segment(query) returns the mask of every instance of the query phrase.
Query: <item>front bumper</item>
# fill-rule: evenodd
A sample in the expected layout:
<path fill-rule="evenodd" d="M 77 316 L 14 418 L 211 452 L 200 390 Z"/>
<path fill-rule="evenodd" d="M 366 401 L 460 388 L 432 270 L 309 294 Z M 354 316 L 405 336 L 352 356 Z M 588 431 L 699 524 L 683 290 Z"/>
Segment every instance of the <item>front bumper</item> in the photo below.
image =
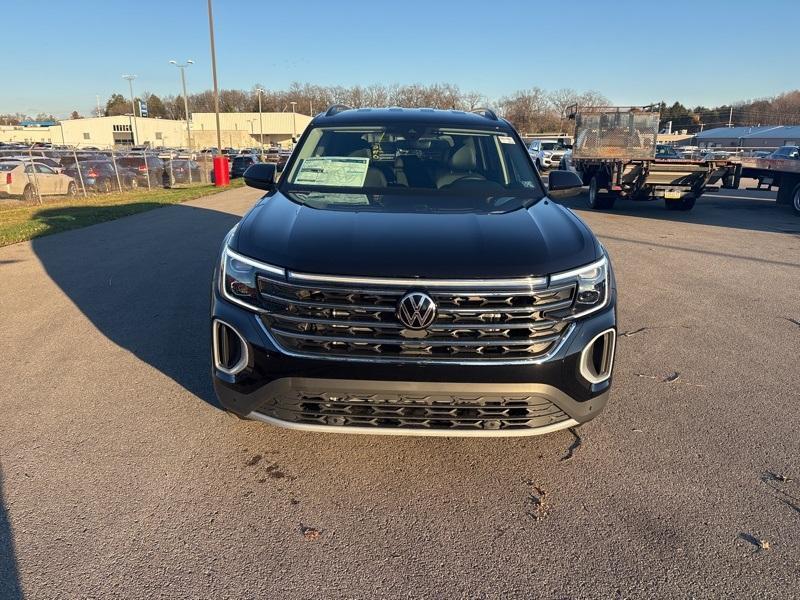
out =
<path fill-rule="evenodd" d="M 548 360 L 538 363 L 481 365 L 365 362 L 305 358 L 290 356 L 277 347 L 254 314 L 224 300 L 215 285 L 212 300 L 212 321 L 219 320 L 235 329 L 247 344 L 247 368 L 233 376 L 212 365 L 214 388 L 221 407 L 243 418 L 253 419 L 288 428 L 332 432 L 405 435 L 466 436 L 522 436 L 542 434 L 587 422 L 599 414 L 607 403 L 612 377 L 598 383 L 590 383 L 580 373 L 581 352 L 600 332 L 616 329 L 615 288 L 611 288 L 611 302 L 607 308 L 575 323 L 568 335 Z"/>

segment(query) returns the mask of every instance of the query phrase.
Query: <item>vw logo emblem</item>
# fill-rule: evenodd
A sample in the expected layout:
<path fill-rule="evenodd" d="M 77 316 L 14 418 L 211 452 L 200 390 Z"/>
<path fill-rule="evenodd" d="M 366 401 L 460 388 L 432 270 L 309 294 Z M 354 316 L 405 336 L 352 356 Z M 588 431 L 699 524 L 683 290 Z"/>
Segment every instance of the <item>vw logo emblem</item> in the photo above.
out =
<path fill-rule="evenodd" d="M 420 330 L 428 328 L 435 320 L 437 313 L 437 306 L 431 297 L 424 293 L 420 292 L 409 292 L 401 298 L 397 306 L 396 315 L 400 322 L 409 329 L 416 330 Z"/>

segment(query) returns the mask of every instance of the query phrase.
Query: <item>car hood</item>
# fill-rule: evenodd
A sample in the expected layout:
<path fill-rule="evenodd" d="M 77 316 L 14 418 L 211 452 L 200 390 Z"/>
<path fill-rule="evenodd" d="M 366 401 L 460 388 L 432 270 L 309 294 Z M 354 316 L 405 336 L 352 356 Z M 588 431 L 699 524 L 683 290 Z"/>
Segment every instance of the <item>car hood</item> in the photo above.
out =
<path fill-rule="evenodd" d="M 435 207 L 442 206 L 443 198 L 405 197 L 405 211 L 383 208 L 401 196 L 382 196 L 382 207 L 316 208 L 290 199 L 279 191 L 266 197 L 243 218 L 231 243 L 237 252 L 255 259 L 300 272 L 327 274 L 385 277 L 464 278 L 494 278 L 544 275 L 573 268 L 597 259 L 602 251 L 592 233 L 573 213 L 548 199 L 544 199 L 532 205 L 502 212 L 488 212 L 484 210 L 437 211 Z"/>

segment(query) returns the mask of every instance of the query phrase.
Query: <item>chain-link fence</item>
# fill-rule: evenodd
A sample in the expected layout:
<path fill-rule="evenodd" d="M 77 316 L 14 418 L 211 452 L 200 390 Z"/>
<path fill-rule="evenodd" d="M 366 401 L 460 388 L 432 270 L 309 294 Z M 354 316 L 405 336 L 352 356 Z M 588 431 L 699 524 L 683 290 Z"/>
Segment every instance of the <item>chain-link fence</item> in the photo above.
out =
<path fill-rule="evenodd" d="M 603 107 L 577 107 L 572 116 L 575 120 L 575 140 L 573 150 L 573 158 L 625 159 L 630 160 L 646 160 L 654 158 L 659 124 L 659 112 L 653 107 Z"/>
<path fill-rule="evenodd" d="M 0 147 L 0 196 L 42 203 L 47 197 L 82 197 L 147 189 L 186 187 L 212 183 L 213 157 L 207 153 L 182 153 L 171 151 L 137 151 L 64 148 L 43 148 L 39 146 L 5 146 Z"/>

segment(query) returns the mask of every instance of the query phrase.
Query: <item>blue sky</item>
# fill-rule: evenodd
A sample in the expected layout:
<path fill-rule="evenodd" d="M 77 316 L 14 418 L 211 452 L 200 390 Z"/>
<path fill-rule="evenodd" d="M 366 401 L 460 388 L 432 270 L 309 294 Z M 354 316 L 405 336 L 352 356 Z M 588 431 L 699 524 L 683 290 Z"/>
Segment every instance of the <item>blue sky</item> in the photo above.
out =
<path fill-rule="evenodd" d="M 474 1 L 401 0 L 392 2 L 351 0 L 326 1 L 214 0 L 219 83 L 222 88 L 250 88 L 256 83 L 280 89 L 295 81 L 332 85 L 451 82 L 494 98 L 524 87 L 596 89 L 618 104 L 641 104 L 660 100 L 709 105 L 767 96 L 799 87 L 796 27 L 800 20 L 800 0 L 714 0 L 560 1 L 514 0 Z M 3 55 L 0 112 L 51 112 L 60 117 L 75 109 L 86 115 L 94 106 L 97 93 L 103 102 L 113 91 L 128 93 L 121 74 L 138 74 L 134 90 L 162 94 L 179 93 L 179 73 L 167 61 L 191 58 L 197 63 L 187 71 L 190 92 L 211 88 L 211 77 L 206 0 L 1 0 Z"/>

